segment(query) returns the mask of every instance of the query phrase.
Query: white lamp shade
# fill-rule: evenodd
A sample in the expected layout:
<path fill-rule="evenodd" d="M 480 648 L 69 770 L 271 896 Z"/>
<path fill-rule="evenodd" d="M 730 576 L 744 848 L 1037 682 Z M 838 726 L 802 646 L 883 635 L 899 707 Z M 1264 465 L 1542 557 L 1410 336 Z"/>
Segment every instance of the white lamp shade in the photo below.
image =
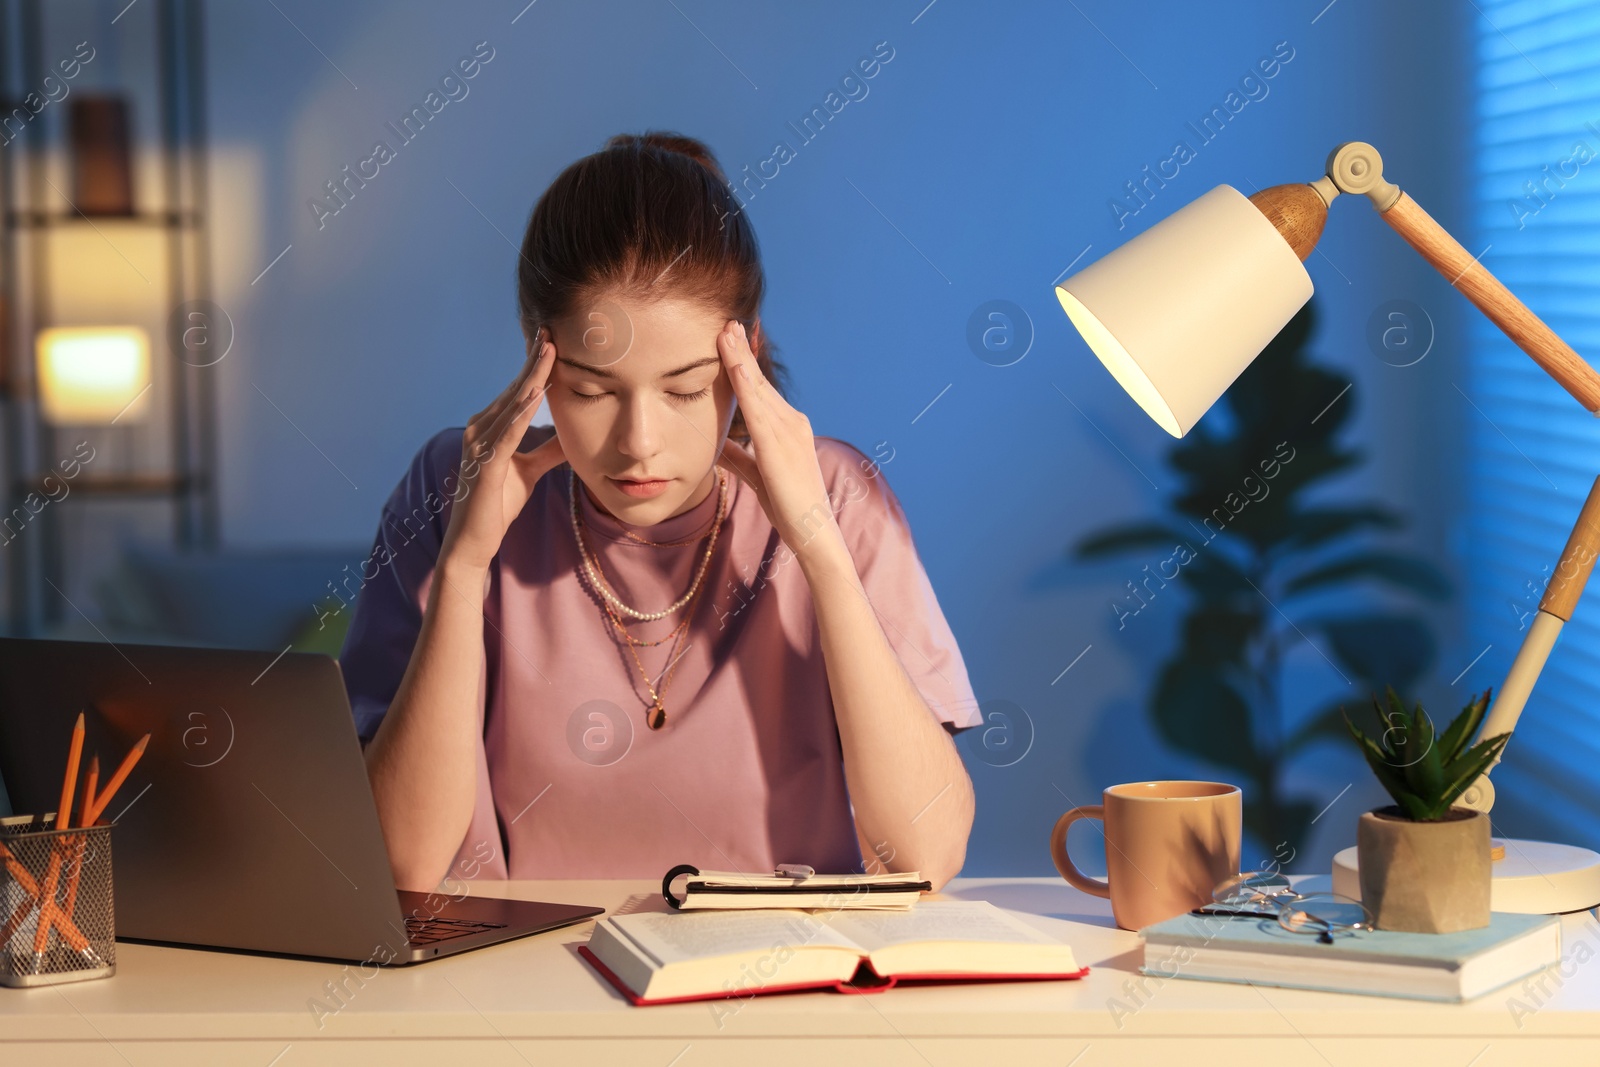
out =
<path fill-rule="evenodd" d="M 46 420 L 57 425 L 106 423 L 137 420 L 148 410 L 151 373 L 148 336 L 142 328 L 130 327 L 63 327 L 41 330 L 36 339 L 36 361 L 41 413 Z"/>
<path fill-rule="evenodd" d="M 1058 299 L 1085 341 L 1137 403 L 1171 435 L 1182 438 L 1313 293 L 1311 280 L 1294 251 L 1264 214 L 1236 189 L 1218 186 L 1056 286 Z"/>

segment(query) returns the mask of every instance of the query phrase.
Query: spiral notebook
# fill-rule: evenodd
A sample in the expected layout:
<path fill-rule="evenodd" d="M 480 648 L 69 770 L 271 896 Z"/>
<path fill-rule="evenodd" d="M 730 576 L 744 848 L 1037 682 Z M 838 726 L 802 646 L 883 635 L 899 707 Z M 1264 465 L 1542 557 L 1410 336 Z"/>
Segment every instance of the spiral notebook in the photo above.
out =
<path fill-rule="evenodd" d="M 924 893 L 932 891 L 932 884 L 914 871 L 877 875 L 863 874 L 817 874 L 808 867 L 779 866 L 772 874 L 750 874 L 734 871 L 703 871 L 687 863 L 672 868 L 663 879 L 662 892 L 667 904 L 675 910 L 780 908 L 836 910 L 847 909 L 910 909 Z M 685 878 L 681 888 L 673 883 Z"/>

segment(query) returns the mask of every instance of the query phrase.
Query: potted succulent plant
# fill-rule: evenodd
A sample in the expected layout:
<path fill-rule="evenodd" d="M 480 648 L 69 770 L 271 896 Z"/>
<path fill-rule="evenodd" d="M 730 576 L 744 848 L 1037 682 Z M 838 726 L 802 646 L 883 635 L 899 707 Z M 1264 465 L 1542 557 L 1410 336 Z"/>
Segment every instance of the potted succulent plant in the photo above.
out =
<path fill-rule="evenodd" d="M 1489 816 L 1485 813 L 1451 806 L 1492 764 L 1511 735 L 1503 733 L 1468 746 L 1489 708 L 1489 690 L 1471 700 L 1441 735 L 1419 702 L 1411 714 L 1391 686 L 1387 690 L 1387 709 L 1374 695 L 1373 702 L 1384 731 L 1378 742 L 1365 735 L 1344 715 L 1347 728 L 1361 748 L 1371 769 L 1395 803 L 1360 815 L 1357 849 L 1361 898 L 1380 929 L 1441 934 L 1489 925 L 1492 866 Z"/>

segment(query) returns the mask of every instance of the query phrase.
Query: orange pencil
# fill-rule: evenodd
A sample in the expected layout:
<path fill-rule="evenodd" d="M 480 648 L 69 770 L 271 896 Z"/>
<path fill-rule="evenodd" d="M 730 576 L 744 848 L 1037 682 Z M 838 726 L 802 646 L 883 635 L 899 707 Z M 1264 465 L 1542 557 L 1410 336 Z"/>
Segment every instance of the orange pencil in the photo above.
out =
<path fill-rule="evenodd" d="M 152 735 L 147 733 L 132 747 L 110 779 L 101 795 L 95 798 L 94 788 L 98 774 L 97 756 L 91 763 L 90 777 L 87 785 L 86 808 L 82 817 L 82 825 L 87 828 L 95 824 L 146 749 Z M 77 880 L 82 868 L 79 863 L 70 874 L 65 909 L 55 905 L 53 899 L 44 903 L 41 912 L 41 927 L 43 927 L 44 911 L 48 909 L 51 921 L 59 926 L 62 920 L 70 921 L 75 903 Z M 81 952 L 88 948 L 87 939 L 79 932 L 78 937 L 82 944 L 74 943 L 74 947 Z M 86 837 L 79 844 L 78 852 L 81 856 Z M 36 954 L 43 950 L 36 948 Z"/>
<path fill-rule="evenodd" d="M 69 874 L 66 900 L 63 910 L 65 916 L 70 919 L 74 915 L 76 897 L 88 836 L 84 834 L 77 837 L 74 842 L 73 860 Z M 80 827 L 87 828 L 93 825 L 94 819 L 92 811 L 98 777 L 98 756 L 94 755 L 91 760 L 85 784 L 85 790 L 81 806 Z"/>
<path fill-rule="evenodd" d="M 57 811 L 56 829 L 63 829 L 71 826 L 71 809 L 75 793 L 85 730 L 85 715 L 80 711 L 73 730 L 65 775 L 62 786 L 61 797 Z"/>
<path fill-rule="evenodd" d="M 13 878 L 24 890 L 29 898 L 19 903 L 3 927 L 0 927 L 0 952 L 5 950 L 13 935 L 25 919 L 39 897 L 39 886 L 25 866 L 20 863 L 4 845 L 0 843 L 0 854 L 4 859 L 5 866 Z"/>
<path fill-rule="evenodd" d="M 97 786 L 99 771 L 98 756 L 94 755 L 91 760 L 86 780 L 84 796 L 81 805 L 81 817 L 80 826 L 87 827 L 93 824 L 94 818 L 92 810 Z"/>
<path fill-rule="evenodd" d="M 62 848 L 54 847 L 51 852 L 39 901 L 40 909 L 35 935 L 33 952 L 36 964 L 40 962 L 47 947 L 51 913 L 62 860 Z M 84 714 L 80 711 L 72 733 L 65 778 L 63 782 L 55 823 L 57 831 L 71 826 L 71 808 L 74 795 L 85 730 Z"/>
<path fill-rule="evenodd" d="M 27 899 L 20 903 L 0 931 L 0 951 L 4 951 L 15 932 L 40 900 L 40 888 L 30 872 L 4 844 L 0 842 L 0 859 L 13 879 L 27 893 Z M 79 952 L 88 952 L 91 946 L 87 938 L 67 915 L 61 915 L 55 922 L 72 947 Z"/>
<path fill-rule="evenodd" d="M 17 879 L 33 897 L 22 903 L 9 921 L 5 930 L 0 932 L 0 946 L 4 946 L 10 939 L 10 932 L 24 919 L 36 901 L 42 901 L 38 922 L 48 928 L 53 926 L 74 950 L 97 963 L 98 959 L 89 941 L 66 910 L 52 899 L 43 900 L 40 887 L 29 878 L 25 884 L 19 875 Z M 69 893 L 75 893 L 75 883 L 69 883 Z M 25 874 L 25 869 L 18 866 Z"/>
<path fill-rule="evenodd" d="M 96 799 L 94 806 L 88 817 L 89 821 L 87 825 L 93 825 L 109 804 L 112 797 L 123 783 L 145 750 L 152 735 L 147 733 L 130 750 L 108 782 L 101 796 Z"/>
<path fill-rule="evenodd" d="M 37 898 L 38 890 L 37 883 L 28 869 L 18 861 L 4 843 L 0 843 L 0 859 L 13 879 L 17 882 L 30 897 Z M 3 945 L 3 939 L 0 939 L 0 945 Z"/>

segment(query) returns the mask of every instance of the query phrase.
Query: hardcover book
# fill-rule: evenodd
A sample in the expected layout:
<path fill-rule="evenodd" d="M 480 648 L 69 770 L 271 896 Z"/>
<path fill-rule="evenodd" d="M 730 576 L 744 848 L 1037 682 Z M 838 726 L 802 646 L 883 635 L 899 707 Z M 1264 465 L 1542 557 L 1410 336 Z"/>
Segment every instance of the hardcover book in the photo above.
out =
<path fill-rule="evenodd" d="M 1445 1001 L 1462 1001 L 1506 985 L 1561 960 L 1561 930 L 1558 916 L 1493 913 L 1488 927 L 1448 934 L 1407 933 L 1377 930 L 1338 934 L 1329 945 L 1313 934 L 1286 931 L 1275 919 L 1185 914 L 1140 930 L 1144 943 L 1143 973 L 1160 978 L 1175 977 Z"/>
<path fill-rule="evenodd" d="M 822 914 L 798 909 L 718 910 L 667 913 L 645 912 L 598 919 L 589 942 L 578 951 L 634 1005 L 644 1005 L 808 989 L 827 989 L 850 993 L 878 992 L 903 982 L 1079 979 L 1089 971 L 1076 963 L 1071 949 L 987 901 L 926 901 L 906 911 L 853 911 Z"/>

